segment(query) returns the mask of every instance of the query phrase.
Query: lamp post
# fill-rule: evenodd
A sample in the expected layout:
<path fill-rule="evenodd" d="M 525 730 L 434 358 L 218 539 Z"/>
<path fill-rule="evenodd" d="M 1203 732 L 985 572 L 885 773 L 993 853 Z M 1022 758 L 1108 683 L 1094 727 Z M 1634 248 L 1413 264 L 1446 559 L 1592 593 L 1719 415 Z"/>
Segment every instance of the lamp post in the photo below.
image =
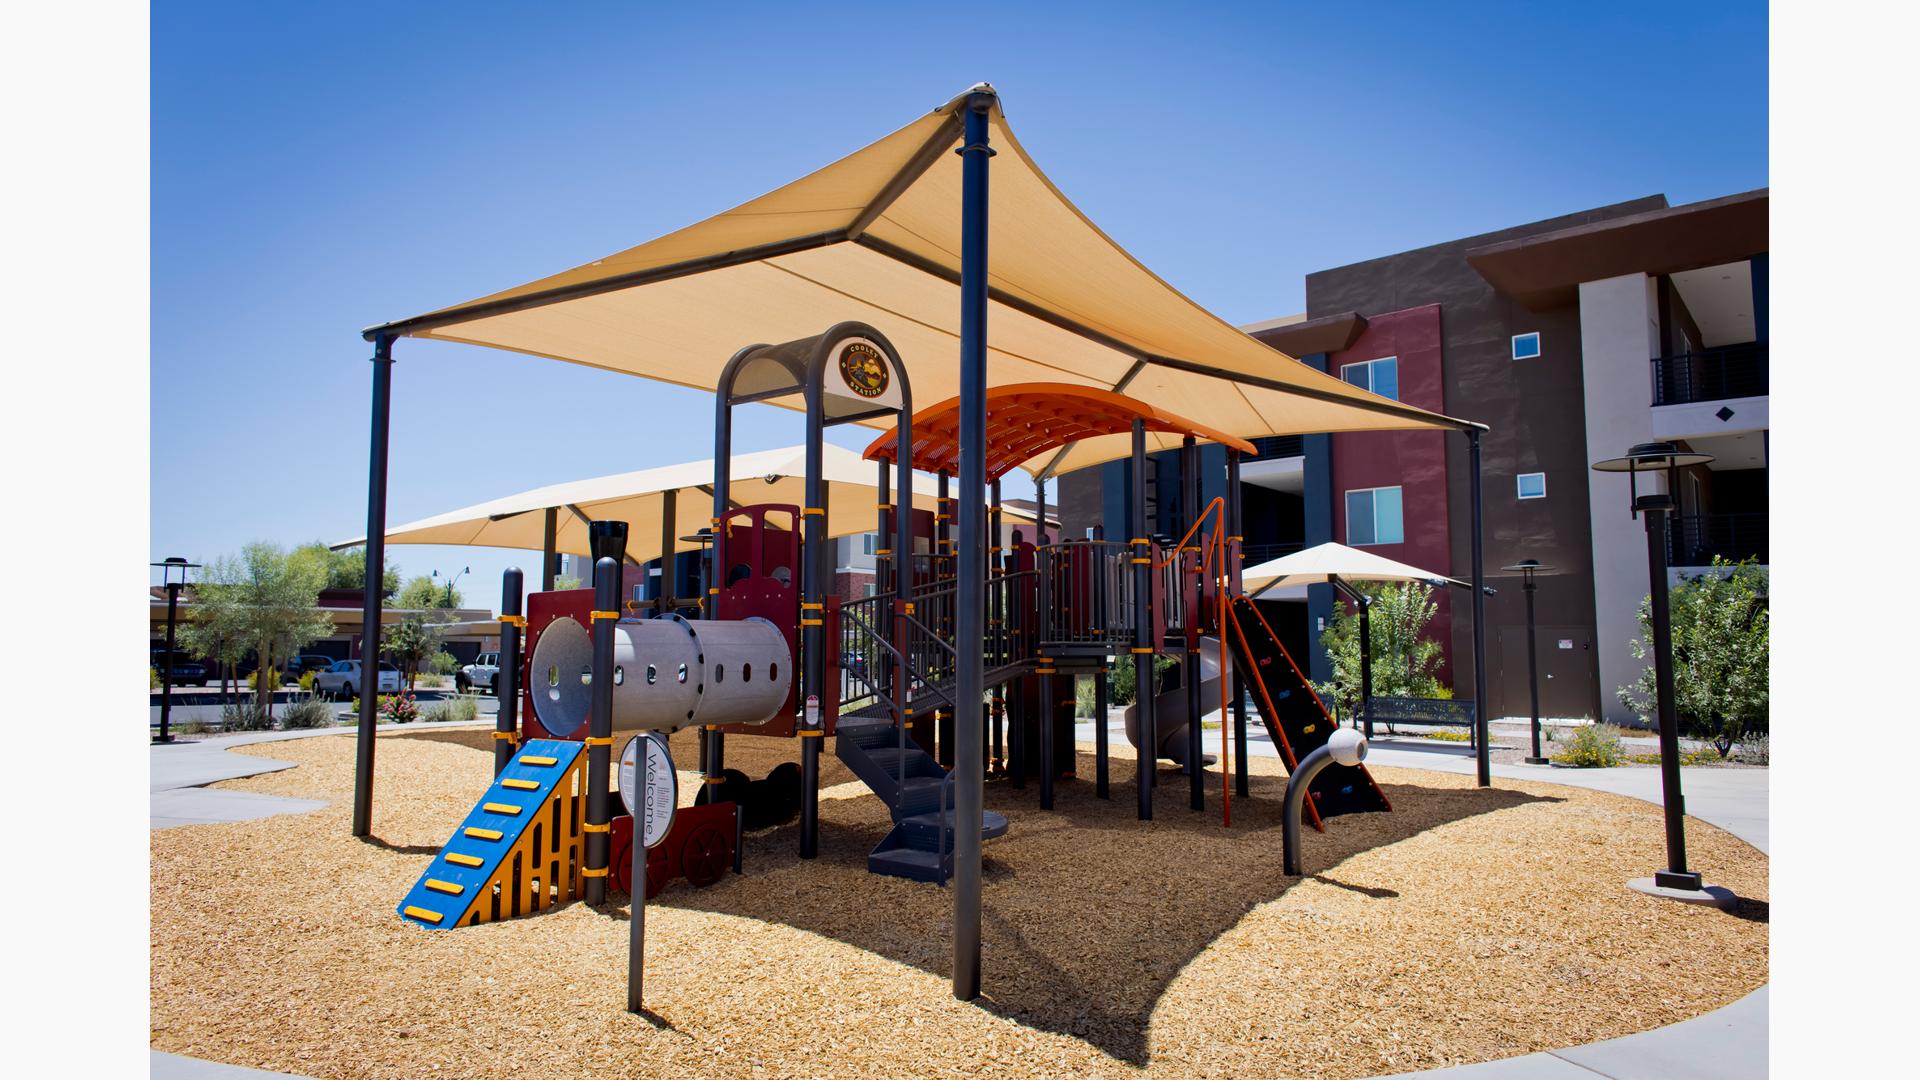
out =
<path fill-rule="evenodd" d="M 182 557 L 168 557 L 162 562 L 149 565 L 162 570 L 162 583 L 166 591 L 168 601 L 165 651 L 161 671 L 162 693 L 160 733 L 152 740 L 156 743 L 170 743 L 174 741 L 170 729 L 171 689 L 177 622 L 177 607 L 180 591 L 187 582 L 187 571 L 200 565 L 189 563 Z"/>
<path fill-rule="evenodd" d="M 1531 742 L 1532 754 L 1524 759 L 1527 764 L 1542 765 L 1549 763 L 1542 753 L 1535 619 L 1535 578 L 1537 573 L 1556 569 L 1531 558 L 1502 568 L 1506 572 L 1522 573 L 1526 605 L 1529 683 L 1531 711 Z"/>
<path fill-rule="evenodd" d="M 453 607 L 454 586 L 459 578 L 470 571 L 470 567 L 465 567 L 460 571 L 454 574 L 447 580 L 445 605 L 448 609 Z M 432 573 L 432 577 L 436 578 L 440 576 L 436 568 Z"/>
<path fill-rule="evenodd" d="M 1678 721 L 1675 701 L 1668 577 L 1668 516 L 1675 508 L 1674 481 L 1677 468 L 1711 463 L 1712 456 L 1682 451 L 1672 442 L 1651 442 L 1634 445 L 1625 456 L 1593 463 L 1595 472 L 1628 473 L 1631 513 L 1645 516 L 1650 590 L 1650 616 L 1655 673 L 1667 856 L 1668 866 L 1650 878 L 1634 878 L 1627 884 L 1638 891 L 1688 902 L 1731 908 L 1735 895 L 1722 887 L 1704 885 L 1700 874 L 1687 868 L 1684 833 L 1684 806 L 1679 759 Z M 1665 476 L 1665 490 L 1643 494 L 1638 491 L 1639 475 Z"/>

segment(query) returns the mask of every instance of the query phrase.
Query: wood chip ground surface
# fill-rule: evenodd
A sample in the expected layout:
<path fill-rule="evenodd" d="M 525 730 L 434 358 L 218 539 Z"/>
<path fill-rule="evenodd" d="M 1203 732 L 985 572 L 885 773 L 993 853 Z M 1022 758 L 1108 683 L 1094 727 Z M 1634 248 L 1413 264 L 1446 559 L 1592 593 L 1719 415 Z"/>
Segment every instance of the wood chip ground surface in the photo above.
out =
<path fill-rule="evenodd" d="M 824 755 L 820 858 L 802 862 L 793 825 L 748 837 L 744 875 L 698 891 L 679 881 L 648 907 L 647 1018 L 625 1013 L 626 899 L 602 913 L 576 903 L 536 917 L 433 933 L 401 923 L 394 907 L 489 782 L 491 739 L 485 730 L 409 732 L 380 738 L 373 840 L 348 835 L 354 741 L 349 734 L 250 747 L 300 767 L 218 787 L 328 800 L 316 813 L 152 832 L 151 1044 L 161 1051 L 314 1076 L 842 1076 L 993 1075 L 1364 1076 L 1493 1059 L 1594 1041 L 1673 1023 L 1732 1002 L 1767 981 L 1768 862 L 1762 854 L 1715 828 L 1689 822 L 1690 855 L 1746 901 L 1732 914 L 1651 899 L 1623 886 L 1663 862 L 1659 808 L 1637 800 L 1541 783 L 1504 781 L 1479 791 L 1466 776 L 1377 768 L 1394 813 L 1332 818 L 1327 834 L 1305 834 L 1306 879 L 1281 875 L 1278 761 L 1254 758 L 1252 799 L 1234 801 L 1232 830 L 1221 829 L 1216 775 L 1205 815 L 1188 811 L 1183 778 L 1162 772 L 1153 824 L 1135 822 L 1132 758 L 1116 758 L 1111 802 L 1093 798 L 1090 746 L 1049 814 L 1037 810 L 1037 785 L 988 784 L 986 805 L 1013 818 L 1009 835 L 985 845 L 985 997 L 965 1005 L 949 995 L 951 892 L 866 872 L 866 854 L 887 830 L 887 811 L 829 754 Z M 733 737 L 728 762 L 757 777 L 796 752 L 793 741 Z M 695 761 L 691 732 L 674 737 L 676 761 Z"/>

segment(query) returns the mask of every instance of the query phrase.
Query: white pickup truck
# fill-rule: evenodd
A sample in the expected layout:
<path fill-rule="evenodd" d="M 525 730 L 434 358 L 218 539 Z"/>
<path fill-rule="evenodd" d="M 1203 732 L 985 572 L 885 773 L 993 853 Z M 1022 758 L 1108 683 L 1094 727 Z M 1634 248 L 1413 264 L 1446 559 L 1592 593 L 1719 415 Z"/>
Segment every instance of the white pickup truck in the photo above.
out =
<path fill-rule="evenodd" d="M 485 652 L 478 655 L 475 662 L 464 666 L 455 673 L 456 688 L 462 692 L 481 688 L 490 693 L 495 691 L 498 672 L 499 653 L 495 652 Z"/>

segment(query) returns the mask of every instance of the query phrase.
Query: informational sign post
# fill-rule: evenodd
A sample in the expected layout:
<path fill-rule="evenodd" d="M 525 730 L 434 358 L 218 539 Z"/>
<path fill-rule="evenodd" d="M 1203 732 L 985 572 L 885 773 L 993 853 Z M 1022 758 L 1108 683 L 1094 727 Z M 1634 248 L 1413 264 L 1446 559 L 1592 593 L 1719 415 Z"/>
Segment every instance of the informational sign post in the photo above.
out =
<path fill-rule="evenodd" d="M 631 738 L 622 751 L 619 764 L 619 792 L 628 812 L 634 818 L 632 865 L 630 876 L 630 938 L 628 1012 L 642 1014 L 647 850 L 659 844 L 669 832 L 677 805 L 678 784 L 666 737 L 658 733 L 647 733 Z"/>

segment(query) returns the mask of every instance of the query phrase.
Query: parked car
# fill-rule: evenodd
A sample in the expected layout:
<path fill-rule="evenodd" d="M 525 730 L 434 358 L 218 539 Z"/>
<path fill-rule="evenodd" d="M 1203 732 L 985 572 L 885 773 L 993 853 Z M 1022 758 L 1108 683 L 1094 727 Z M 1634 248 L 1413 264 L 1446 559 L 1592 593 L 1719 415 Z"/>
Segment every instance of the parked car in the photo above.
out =
<path fill-rule="evenodd" d="M 456 689 L 465 692 L 478 687 L 490 693 L 495 692 L 497 685 L 499 654 L 495 652 L 485 652 L 478 655 L 475 662 L 464 666 L 455 673 Z"/>
<path fill-rule="evenodd" d="M 173 654 L 170 663 L 164 650 L 150 652 L 150 666 L 174 686 L 206 686 L 211 678 L 208 666 L 199 660 L 191 659 L 177 652 Z"/>
<path fill-rule="evenodd" d="M 332 657 L 316 654 L 302 654 L 288 659 L 281 674 L 282 684 L 296 684 L 305 673 L 310 672 L 318 673 L 328 671 L 336 661 Z"/>
<path fill-rule="evenodd" d="M 346 660 L 333 663 L 325 670 L 315 674 L 315 691 L 327 696 L 340 695 L 351 698 L 356 695 L 364 684 L 360 660 Z M 400 671 L 393 665 L 382 660 L 378 665 L 376 691 L 382 693 L 399 692 L 402 687 Z"/>

